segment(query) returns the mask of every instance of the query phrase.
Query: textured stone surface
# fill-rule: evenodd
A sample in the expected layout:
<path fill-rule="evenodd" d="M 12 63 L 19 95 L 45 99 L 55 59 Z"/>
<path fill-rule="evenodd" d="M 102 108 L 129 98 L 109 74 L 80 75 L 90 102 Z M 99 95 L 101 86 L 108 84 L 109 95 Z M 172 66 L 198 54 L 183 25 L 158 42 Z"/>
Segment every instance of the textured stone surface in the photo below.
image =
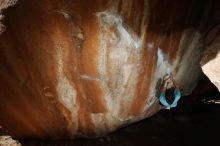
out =
<path fill-rule="evenodd" d="M 218 54 L 217 52 L 215 59 L 213 59 L 208 62 L 202 66 L 202 68 L 203 72 L 207 75 L 210 80 L 219 90 L 220 92 L 220 51 Z"/>
<path fill-rule="evenodd" d="M 22 146 L 17 140 L 13 140 L 10 136 L 0 136 L 0 146 Z"/>
<path fill-rule="evenodd" d="M 185 95 L 190 93 L 193 89 L 201 72 L 199 63 L 202 52 L 200 41 L 207 25 L 212 22 L 210 19 L 217 1 L 183 0 L 178 1 L 166 0 L 108 0 L 104 1 L 100 0 L 47 0 L 43 1 L 33 0 L 20 0 L 15 7 L 6 13 L 6 20 L 7 30 L 0 37 L 0 123 L 15 137 L 60 138 L 71 138 L 77 135 L 84 136 L 98 136 L 112 131 L 118 128 L 153 115 L 161 109 L 158 101 L 161 79 L 166 73 L 172 72 L 180 85 Z"/>
<path fill-rule="evenodd" d="M 16 4 L 17 0 L 0 0 L 0 34 L 5 30 L 5 26 L 3 25 L 1 21 L 4 19 L 4 15 L 2 13 L 3 10 L 11 6 Z"/>
<path fill-rule="evenodd" d="M 206 38 L 206 44 L 207 44 L 205 48 L 201 62 L 202 70 L 205 74 L 210 80 L 218 89 L 220 92 L 220 34 L 219 36 L 220 25 L 216 26 L 208 33 L 208 34 Z"/>

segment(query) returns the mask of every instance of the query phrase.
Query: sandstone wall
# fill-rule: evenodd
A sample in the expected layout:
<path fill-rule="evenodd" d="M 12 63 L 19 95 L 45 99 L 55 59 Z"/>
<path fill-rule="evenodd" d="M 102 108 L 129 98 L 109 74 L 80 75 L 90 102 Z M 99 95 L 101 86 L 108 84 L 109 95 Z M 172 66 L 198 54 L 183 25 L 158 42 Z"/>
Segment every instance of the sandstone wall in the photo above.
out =
<path fill-rule="evenodd" d="M 207 27 L 211 23 L 212 11 L 217 1 L 194 0 L 182 0 L 176 1 L 170 0 L 52 0 L 20 0 L 13 8 L 5 12 L 7 30 L 0 37 L 0 122 L 11 133 L 16 137 L 53 138 L 72 138 L 77 135 L 84 136 L 96 136 L 108 133 L 118 128 L 150 116 L 162 109 L 158 101 L 161 79 L 166 74 L 172 72 L 180 85 L 184 95 L 191 93 L 201 73 L 199 62 L 203 51 L 202 39 Z"/>

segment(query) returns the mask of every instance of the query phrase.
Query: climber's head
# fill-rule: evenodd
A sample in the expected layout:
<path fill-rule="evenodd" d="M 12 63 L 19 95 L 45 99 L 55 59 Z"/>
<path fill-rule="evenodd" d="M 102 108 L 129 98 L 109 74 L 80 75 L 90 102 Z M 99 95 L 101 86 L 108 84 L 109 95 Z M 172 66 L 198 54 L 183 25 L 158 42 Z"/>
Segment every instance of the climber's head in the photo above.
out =
<path fill-rule="evenodd" d="M 173 87 L 168 89 L 165 91 L 165 94 L 166 100 L 168 104 L 172 104 L 175 99 L 174 90 L 176 89 Z"/>

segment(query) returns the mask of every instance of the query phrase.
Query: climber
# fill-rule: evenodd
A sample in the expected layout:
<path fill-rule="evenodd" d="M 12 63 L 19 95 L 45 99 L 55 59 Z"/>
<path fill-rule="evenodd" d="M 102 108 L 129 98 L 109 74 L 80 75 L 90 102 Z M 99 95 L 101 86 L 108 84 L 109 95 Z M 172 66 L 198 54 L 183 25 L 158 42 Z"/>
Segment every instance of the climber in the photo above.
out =
<path fill-rule="evenodd" d="M 177 105 L 177 103 L 181 97 L 181 95 L 179 87 L 173 77 L 172 74 L 170 75 L 168 75 L 164 77 L 162 88 L 159 99 L 161 104 L 166 107 L 171 108 L 176 107 Z M 173 86 L 171 88 L 167 89 L 167 87 L 170 82 L 174 83 L 173 84 Z"/>

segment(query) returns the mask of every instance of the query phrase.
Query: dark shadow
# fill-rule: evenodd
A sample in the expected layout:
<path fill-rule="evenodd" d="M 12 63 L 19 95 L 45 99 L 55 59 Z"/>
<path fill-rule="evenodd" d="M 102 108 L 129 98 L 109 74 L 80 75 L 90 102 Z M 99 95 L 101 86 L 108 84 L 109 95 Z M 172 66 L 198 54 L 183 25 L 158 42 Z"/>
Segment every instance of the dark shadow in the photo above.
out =
<path fill-rule="evenodd" d="M 162 78 L 159 78 L 156 84 L 155 88 L 156 94 L 155 92 L 155 97 L 159 97 L 160 95 L 161 90 L 162 86 Z"/>

